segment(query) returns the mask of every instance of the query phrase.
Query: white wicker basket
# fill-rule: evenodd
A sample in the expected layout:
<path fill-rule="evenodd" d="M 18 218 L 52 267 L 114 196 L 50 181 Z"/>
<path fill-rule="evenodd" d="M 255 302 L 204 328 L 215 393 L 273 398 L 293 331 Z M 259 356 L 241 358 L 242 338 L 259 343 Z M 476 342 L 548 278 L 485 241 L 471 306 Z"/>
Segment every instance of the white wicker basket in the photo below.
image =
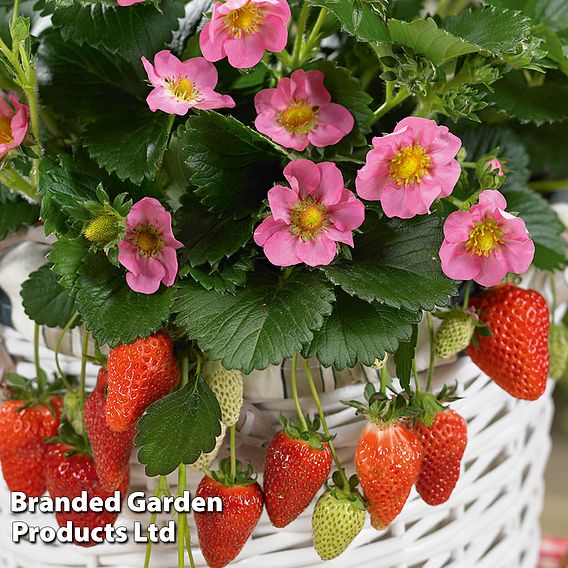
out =
<path fill-rule="evenodd" d="M 321 566 L 348 568 L 358 566 L 378 568 L 536 568 L 540 541 L 539 523 L 544 491 L 543 475 L 551 445 L 549 433 L 553 410 L 550 384 L 544 396 L 535 402 L 526 402 L 513 399 L 479 371 L 467 357 L 436 370 L 435 382 L 439 385 L 457 380 L 464 398 L 453 405 L 469 422 L 469 439 L 460 480 L 449 502 L 434 509 L 423 503 L 414 491 L 402 513 L 386 531 L 376 532 L 368 523 L 345 554 L 324 564 L 311 546 L 310 509 L 285 529 L 278 530 L 271 526 L 265 514 L 234 565 L 246 568 L 287 568 Z M 8 509 L 8 492 L 3 486 L 0 492 L 0 566 L 8 568 L 99 567 L 141 568 L 144 563 L 145 546 L 131 542 L 119 545 L 104 544 L 90 549 L 82 549 L 69 545 L 13 544 L 10 539 L 10 524 L 16 518 L 34 525 L 55 524 L 52 515 L 11 515 Z M 279 412 L 294 413 L 290 399 L 247 406 L 239 423 L 238 452 L 258 465 L 262 458 L 262 446 L 277 426 Z M 339 400 L 361 398 L 362 385 L 352 385 L 321 396 L 331 428 L 337 435 L 338 452 L 344 463 L 351 463 L 353 450 L 363 423 L 352 410 L 340 404 Z M 4 329 L 3 334 L 9 352 L 19 357 L 18 370 L 25 372 L 31 355 L 29 344 L 13 331 Z M 176 546 L 154 546 L 151 565 L 156 568 L 177 568 Z M 133 459 L 132 489 L 153 491 L 154 480 L 146 479 L 141 468 Z M 118 519 L 117 524 L 130 525 L 137 517 L 129 512 Z M 73 372 L 77 361 L 64 357 L 63 362 L 69 372 Z M 190 488 L 195 488 L 200 476 L 189 471 Z M 194 556 L 198 566 L 205 566 L 201 553 L 196 546 Z M 308 398 L 301 401 L 304 410 L 315 410 Z M 44 358 L 47 369 L 52 355 Z M 95 369 L 90 367 L 90 379 L 94 378 Z"/>

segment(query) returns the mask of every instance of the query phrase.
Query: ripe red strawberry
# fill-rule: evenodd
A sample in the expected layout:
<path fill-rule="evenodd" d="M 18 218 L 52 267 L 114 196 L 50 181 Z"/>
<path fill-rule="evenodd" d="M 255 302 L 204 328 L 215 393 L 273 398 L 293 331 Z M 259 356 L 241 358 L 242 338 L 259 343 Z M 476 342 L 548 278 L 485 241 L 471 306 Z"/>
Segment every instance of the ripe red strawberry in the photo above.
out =
<path fill-rule="evenodd" d="M 486 323 L 492 336 L 476 336 L 478 345 L 471 344 L 467 352 L 477 366 L 497 384 L 514 397 L 527 400 L 536 400 L 544 393 L 549 369 L 548 336 L 549 330 L 549 311 L 545 299 L 537 291 L 521 289 L 509 283 L 488 290 L 479 298 L 473 298 L 470 303 L 480 310 L 480 320 Z"/>
<path fill-rule="evenodd" d="M 27 400 L 6 400 L 0 408 L 0 459 L 4 478 L 10 491 L 23 491 L 29 496 L 40 496 L 45 493 L 46 487 L 44 460 L 48 445 L 43 440 L 56 436 L 61 417 L 62 401 L 61 396 L 54 396 L 49 399 L 49 404 L 41 402 L 25 407 L 31 402 Z"/>
<path fill-rule="evenodd" d="M 424 451 L 424 457 L 421 465 L 416 487 L 423 500 L 430 505 L 440 505 L 448 500 L 459 478 L 460 472 L 460 465 L 467 443 L 467 424 L 461 415 L 450 408 L 437 413 L 433 422 L 430 426 L 417 422 L 412 430 L 422 444 Z"/>
<path fill-rule="evenodd" d="M 263 495 L 259 484 L 254 480 L 251 467 L 243 472 L 239 463 L 237 465 L 237 474 L 235 480 L 231 479 L 229 458 L 221 461 L 219 472 L 214 472 L 211 477 L 207 476 L 203 477 L 198 487 L 195 495 L 199 497 L 220 497 L 223 503 L 223 512 L 212 512 L 196 513 L 195 518 L 201 550 L 208 565 L 212 568 L 222 568 L 228 565 L 240 552 L 260 519 L 263 507 Z"/>
<path fill-rule="evenodd" d="M 367 415 L 368 422 L 363 429 L 354 456 L 356 470 L 367 504 L 367 509 L 371 516 L 371 525 L 378 530 L 386 528 L 401 511 L 407 500 L 412 487 L 417 480 L 423 455 L 423 449 L 417 437 L 402 425 L 408 411 L 406 401 L 403 396 L 390 399 L 384 394 L 376 392 L 373 383 L 368 383 L 365 389 L 366 406 L 356 401 L 345 403 L 357 408 L 357 413 Z"/>
<path fill-rule="evenodd" d="M 65 444 L 59 443 L 52 445 L 49 449 L 46 459 L 47 488 L 51 497 L 66 497 L 71 499 L 81 495 L 81 491 L 87 491 L 89 499 L 96 496 L 105 499 L 114 493 L 103 489 L 97 475 L 93 459 L 87 454 L 74 453 L 68 456 L 65 455 L 73 448 Z M 99 513 L 89 511 L 84 513 L 70 512 L 60 512 L 55 514 L 58 525 L 64 527 L 68 521 L 72 522 L 74 529 L 87 529 L 91 530 L 97 527 L 104 527 L 108 524 L 114 524 L 119 513 L 112 513 L 104 510 Z M 89 538 L 78 538 L 73 542 L 79 546 L 88 547 L 98 544 Z M 127 475 L 118 488 L 123 498 L 128 489 L 129 480 Z"/>
<path fill-rule="evenodd" d="M 174 357 L 171 338 L 163 332 L 158 332 L 147 338 L 139 338 L 130 344 L 122 344 L 111 350 L 108 359 L 108 386 L 106 406 L 106 415 L 109 426 L 116 432 L 123 432 L 133 428 L 148 406 L 171 392 L 179 382 L 179 367 Z"/>
<path fill-rule="evenodd" d="M 97 474 L 101 485 L 103 489 L 111 492 L 117 489 L 125 478 L 129 475 L 129 464 L 136 428 L 132 427 L 124 432 L 113 432 L 107 422 L 105 412 L 105 390 L 107 383 L 107 371 L 102 367 L 99 371 L 96 388 L 87 399 L 84 409 L 84 419 L 87 432 L 91 445 Z"/>
<path fill-rule="evenodd" d="M 308 434 L 295 424 L 290 424 L 284 421 L 284 430 L 277 432 L 267 449 L 264 467 L 264 492 L 266 508 L 272 524 L 276 527 L 283 528 L 297 518 L 311 502 L 328 477 L 331 467 L 332 455 L 328 444 L 317 432 L 319 421 L 311 425 Z"/>

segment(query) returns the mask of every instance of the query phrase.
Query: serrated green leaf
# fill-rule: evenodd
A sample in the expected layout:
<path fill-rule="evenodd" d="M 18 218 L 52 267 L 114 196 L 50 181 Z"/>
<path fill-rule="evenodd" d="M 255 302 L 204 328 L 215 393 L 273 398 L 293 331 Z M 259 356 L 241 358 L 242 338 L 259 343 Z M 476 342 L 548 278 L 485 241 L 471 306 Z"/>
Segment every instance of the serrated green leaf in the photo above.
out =
<path fill-rule="evenodd" d="M 48 254 L 48 258 L 53 265 L 52 269 L 59 277 L 59 283 L 66 288 L 70 288 L 74 286 L 78 273 L 79 268 L 89 252 L 89 244 L 84 238 L 80 237 L 75 238 L 71 237 L 61 237 L 52 244 L 52 251 Z"/>
<path fill-rule="evenodd" d="M 532 122 L 538 125 L 562 121 L 568 117 L 568 84 L 551 82 L 536 86 L 529 86 L 520 74 L 511 73 L 493 85 L 493 92 L 487 94 L 487 100 L 493 102 L 497 110 L 501 110 L 516 118 L 522 123 Z"/>
<path fill-rule="evenodd" d="M 479 48 L 473 44 L 449 33 L 445 30 L 438 27 L 435 21 L 431 17 L 424 20 L 416 20 L 412 22 L 407 22 L 394 19 L 389 20 L 388 27 L 392 41 L 409 47 L 416 53 L 423 55 L 438 65 L 450 60 L 469 53 L 479 52 Z"/>
<path fill-rule="evenodd" d="M 532 171 L 541 177 L 549 177 L 561 179 L 568 177 L 568 160 L 566 160 L 566 149 L 568 146 L 568 122 L 564 121 L 550 125 L 537 126 L 533 125 L 527 125 L 517 126 L 517 133 L 521 137 L 530 155 L 530 163 Z"/>
<path fill-rule="evenodd" d="M 404 308 L 414 311 L 420 309 L 431 310 L 436 306 L 446 306 L 450 297 L 456 293 L 455 283 L 442 274 L 437 254 L 442 241 L 442 231 L 439 219 L 433 215 L 416 217 L 410 220 L 391 219 L 369 220 L 363 227 L 363 234 L 356 236 L 353 254 L 353 261 L 332 265 L 323 269 L 333 283 L 342 287 L 344 291 L 351 295 L 355 295 L 368 302 L 377 301 L 396 308 Z"/>
<path fill-rule="evenodd" d="M 210 353 L 211 357 L 222 361 L 224 367 L 249 373 L 254 369 L 263 369 L 272 364 L 278 364 L 311 342 L 315 331 L 323 325 L 324 320 L 331 312 L 334 299 L 333 287 L 319 273 L 295 269 L 287 279 L 277 283 L 256 278 L 249 278 L 246 288 L 237 290 L 234 296 L 205 290 L 196 282 L 186 281 L 178 286 L 175 297 L 176 324 L 185 329 L 190 338 L 197 339 L 199 346 Z"/>
<path fill-rule="evenodd" d="M 214 112 L 205 112 L 190 117 L 186 124 L 184 138 L 184 148 L 186 156 L 186 162 L 192 172 L 191 182 L 197 187 L 196 192 L 202 203 L 212 211 L 240 216 L 256 209 L 276 180 L 282 177 L 281 159 L 285 157 L 278 153 L 268 141 L 257 132 L 230 116 L 224 116 Z"/>
<path fill-rule="evenodd" d="M 343 30 L 362 41 L 370 41 L 384 43 L 388 43 L 390 39 L 387 28 L 383 19 L 373 8 L 370 4 L 363 2 L 360 3 L 357 10 L 354 9 L 354 4 L 353 0 L 308 0 L 311 5 L 325 8 L 334 14 L 339 21 Z"/>
<path fill-rule="evenodd" d="M 150 477 L 170 474 L 181 464 L 193 464 L 202 453 L 208 453 L 212 451 L 221 432 L 221 411 L 217 399 L 202 377 L 198 377 L 197 384 L 189 384 L 151 405 L 137 424 L 138 433 L 135 442 L 139 447 L 138 460 L 145 466 L 145 474 Z"/>
<path fill-rule="evenodd" d="M 200 283 L 206 290 L 214 290 L 221 293 L 226 292 L 234 294 L 237 287 L 241 287 L 245 285 L 247 278 L 247 273 L 251 271 L 253 267 L 253 261 L 249 258 L 245 256 L 239 258 L 235 261 L 228 261 L 223 263 L 219 266 L 211 267 L 206 266 L 192 267 L 188 269 L 189 274 L 195 281 Z"/>
<path fill-rule="evenodd" d="M 557 270 L 566 266 L 565 251 L 567 244 L 562 235 L 564 229 L 558 218 L 545 199 L 534 191 L 527 189 L 520 190 L 504 191 L 507 202 L 507 209 L 516 212 L 525 221 L 531 238 L 535 244 L 535 257 L 533 262 L 536 267 L 542 270 Z"/>
<path fill-rule="evenodd" d="M 410 392 L 410 381 L 413 369 L 413 362 L 415 355 L 418 336 L 418 325 L 414 324 L 412 327 L 411 337 L 408 341 L 401 343 L 394 356 L 394 360 L 396 369 L 396 373 L 401 385 L 405 391 Z"/>
<path fill-rule="evenodd" d="M 453 17 L 443 20 L 442 25 L 443 29 L 477 47 L 483 51 L 488 52 L 497 57 L 510 52 L 515 52 L 519 43 L 525 41 L 529 37 L 531 23 L 529 19 L 523 16 L 517 11 L 498 9 L 494 7 L 485 7 L 483 8 L 466 10 Z"/>
<path fill-rule="evenodd" d="M 352 368 L 358 363 L 370 366 L 377 358 L 382 359 L 386 352 L 394 353 L 398 348 L 399 342 L 410 339 L 413 324 L 418 320 L 419 316 L 416 312 L 393 308 L 376 302 L 369 303 L 340 291 L 337 295 L 333 311 L 320 330 L 316 332 L 311 344 L 307 351 L 307 355 L 316 356 L 322 365 L 327 367 L 332 366 L 339 370 L 348 367 Z"/>
<path fill-rule="evenodd" d="M 45 264 L 39 269 L 31 274 L 22 286 L 21 294 L 24 311 L 35 323 L 49 327 L 64 327 L 69 321 L 76 310 L 74 299 L 67 290 L 59 284 L 57 275 Z"/>
<path fill-rule="evenodd" d="M 0 204 L 0 240 L 4 239 L 9 234 L 17 231 L 24 226 L 35 224 L 39 219 L 40 209 L 39 205 L 31 203 L 21 198 L 20 198 Z"/>
<path fill-rule="evenodd" d="M 172 302 L 173 288 L 161 287 L 159 291 L 150 295 L 133 292 L 127 285 L 125 278 L 126 273 L 124 269 L 112 265 L 102 254 L 89 256 L 80 268 L 76 284 L 76 299 L 79 311 L 86 323 L 87 329 L 92 332 L 94 338 L 100 345 L 107 344 L 112 348 L 121 343 L 130 343 L 138 337 L 146 337 L 158 330 L 168 321 Z"/>
<path fill-rule="evenodd" d="M 393 0 L 390 5 L 390 11 L 393 18 L 404 20 L 408 20 L 415 19 L 419 14 L 423 8 L 426 0 Z"/>
<path fill-rule="evenodd" d="M 547 25 L 551 30 L 556 31 L 562 30 L 568 28 L 568 3 L 564 0 L 486 0 L 486 3 L 495 6 L 508 9 L 519 10 L 533 20 Z"/>
<path fill-rule="evenodd" d="M 118 6 L 107 6 L 103 4 L 91 4 L 87 6 L 75 6 L 56 10 L 52 17 L 52 23 L 56 28 L 60 28 L 62 36 L 66 41 L 98 47 L 102 47 L 112 53 L 139 64 L 140 56 L 152 57 L 172 39 L 172 35 L 178 26 L 178 18 L 182 18 L 184 14 L 183 4 L 176 0 L 161 0 L 159 10 L 152 3 L 130 9 Z"/>

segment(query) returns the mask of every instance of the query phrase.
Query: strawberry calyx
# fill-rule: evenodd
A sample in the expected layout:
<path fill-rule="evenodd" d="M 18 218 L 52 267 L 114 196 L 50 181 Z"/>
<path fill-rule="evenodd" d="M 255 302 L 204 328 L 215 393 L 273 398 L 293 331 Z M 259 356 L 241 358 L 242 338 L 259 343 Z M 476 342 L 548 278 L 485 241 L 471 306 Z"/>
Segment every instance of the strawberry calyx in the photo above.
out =
<path fill-rule="evenodd" d="M 299 419 L 290 420 L 281 414 L 280 422 L 286 435 L 292 439 L 304 442 L 314 449 L 319 450 L 324 450 L 324 445 L 335 437 L 331 435 L 327 436 L 319 430 L 321 426 L 321 421 L 317 416 L 312 419 L 306 414 L 306 420 L 307 430 L 302 427 Z"/>
<path fill-rule="evenodd" d="M 5 398 L 8 400 L 19 400 L 24 403 L 19 411 L 22 411 L 37 404 L 45 404 L 50 408 L 52 415 L 56 415 L 51 403 L 51 397 L 64 393 L 64 383 L 60 379 L 48 384 L 45 376 L 41 377 L 37 384 L 33 381 L 16 373 L 10 372 L 6 374 L 7 384 L 7 394 Z"/>
<path fill-rule="evenodd" d="M 443 385 L 439 392 L 435 395 L 431 393 L 421 392 L 414 394 L 410 400 L 409 404 L 413 411 L 413 422 L 421 424 L 429 428 L 433 423 L 437 414 L 445 411 L 448 407 L 448 403 L 453 402 L 462 398 L 455 395 L 457 388 L 457 382 L 453 385 L 449 386 Z"/>
<path fill-rule="evenodd" d="M 384 427 L 398 423 L 410 419 L 415 415 L 416 411 L 410 404 L 410 400 L 408 396 L 405 392 L 395 394 L 390 396 L 383 392 L 377 391 L 374 383 L 367 383 L 364 392 L 366 403 L 352 400 L 350 401 L 340 401 L 345 405 L 355 408 L 357 415 L 362 415 L 366 416 L 368 420 L 378 426 Z"/>
<path fill-rule="evenodd" d="M 45 442 L 49 444 L 56 444 L 60 443 L 70 447 L 65 453 L 65 458 L 75 454 L 87 455 L 92 457 L 92 452 L 88 438 L 78 433 L 68 419 L 63 418 L 59 427 L 57 436 L 52 438 L 46 439 Z"/>
<path fill-rule="evenodd" d="M 231 458 L 225 458 L 220 461 L 218 470 L 208 472 L 207 475 L 216 481 L 228 487 L 237 486 L 248 486 L 255 483 L 257 477 L 251 464 L 249 463 L 246 469 L 244 469 L 242 463 L 237 459 L 234 478 L 231 473 Z"/>
<path fill-rule="evenodd" d="M 364 498 L 357 489 L 359 482 L 358 476 L 354 474 L 349 478 L 347 488 L 340 473 L 337 469 L 332 476 L 332 481 L 325 484 L 326 493 L 328 493 L 338 500 L 348 501 L 359 510 L 366 510 L 367 506 L 366 500 Z"/>

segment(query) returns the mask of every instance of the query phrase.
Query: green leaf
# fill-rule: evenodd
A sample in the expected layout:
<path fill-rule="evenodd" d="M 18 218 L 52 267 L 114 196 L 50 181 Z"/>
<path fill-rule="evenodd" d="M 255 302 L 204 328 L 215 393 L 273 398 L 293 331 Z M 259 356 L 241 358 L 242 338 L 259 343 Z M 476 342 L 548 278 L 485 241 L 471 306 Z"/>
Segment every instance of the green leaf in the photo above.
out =
<path fill-rule="evenodd" d="M 167 475 L 173 472 L 181 463 L 188 464 L 194 463 L 202 453 L 208 453 L 212 451 L 221 432 L 221 411 L 215 395 L 200 376 L 195 384 L 189 384 L 151 405 L 137 424 L 138 432 L 135 442 L 140 448 L 138 455 L 139 460 L 145 467 L 146 476 Z"/>
<path fill-rule="evenodd" d="M 324 73 L 324 83 L 331 96 L 333 102 L 345 106 L 352 114 L 355 119 L 355 128 L 337 146 L 344 147 L 358 143 L 366 144 L 366 140 L 363 135 L 367 134 L 370 130 L 373 117 L 373 113 L 370 107 L 372 99 L 363 89 L 359 81 L 354 77 L 348 69 L 338 66 L 332 61 L 317 60 L 304 68 L 308 70 L 317 69 Z"/>
<path fill-rule="evenodd" d="M 247 278 L 247 274 L 253 269 L 253 262 L 249 257 L 243 256 L 232 262 L 225 262 L 218 266 L 210 268 L 206 266 L 194 267 L 189 267 L 188 272 L 195 281 L 200 283 L 206 290 L 214 290 L 218 292 L 226 292 L 234 294 L 237 287 L 241 287 L 245 285 Z"/>
<path fill-rule="evenodd" d="M 177 325 L 185 329 L 190 338 L 197 339 L 200 347 L 209 352 L 211 357 L 222 361 L 223 366 L 230 369 L 240 369 L 247 374 L 254 369 L 263 369 L 272 364 L 278 364 L 311 342 L 315 331 L 323 325 L 325 317 L 331 313 L 334 296 L 332 287 L 325 279 L 321 273 L 295 269 L 288 278 L 276 283 L 258 278 L 249 278 L 246 288 L 237 290 L 234 296 L 205 290 L 196 282 L 186 281 L 180 284 L 175 294 L 175 309 L 178 313 L 176 320 Z"/>
<path fill-rule="evenodd" d="M 39 269 L 31 274 L 22 286 L 21 295 L 25 313 L 38 324 L 50 327 L 64 327 L 68 322 L 76 310 L 75 302 L 69 292 L 59 284 L 57 275 L 45 264 Z"/>
<path fill-rule="evenodd" d="M 52 251 L 48 254 L 48 258 L 53 265 L 52 270 L 60 277 L 59 282 L 64 288 L 70 288 L 74 286 L 80 266 L 87 255 L 89 251 L 89 243 L 82 237 L 75 238 L 71 237 L 59 237 L 52 245 Z"/>
<path fill-rule="evenodd" d="M 524 14 L 536 22 L 542 23 L 548 26 L 552 31 L 559 31 L 568 28 L 568 3 L 564 0 L 487 0 L 485 2 L 494 6 L 522 11 Z"/>
<path fill-rule="evenodd" d="M 525 41 L 529 37 L 531 23 L 528 18 L 515 11 L 499 9 L 492 7 L 485 7 L 481 9 L 466 10 L 453 17 L 447 19 L 442 22 L 442 27 L 447 31 L 455 36 L 459 37 L 482 50 L 498 57 L 506 53 L 515 52 L 519 43 Z"/>
<path fill-rule="evenodd" d="M 438 27 L 432 17 L 425 20 L 416 20 L 411 23 L 394 19 L 389 20 L 388 28 L 393 42 L 410 47 L 415 53 L 423 55 L 438 65 L 460 56 L 480 51 L 478 47 L 471 43 L 455 36 Z"/>
<path fill-rule="evenodd" d="M 186 155 L 186 162 L 192 172 L 191 182 L 197 187 L 196 193 L 207 208 L 218 213 L 229 213 L 238 216 L 257 209 L 276 179 L 280 179 L 282 175 L 281 161 L 283 157 L 263 136 L 230 116 L 224 116 L 214 112 L 204 112 L 187 119 L 184 137 L 184 147 Z"/>
<path fill-rule="evenodd" d="M 392 17 L 403 20 L 408 20 L 415 19 L 419 14 L 423 8 L 426 0 L 393 0 L 391 3 L 391 9 Z"/>
<path fill-rule="evenodd" d="M 438 257 L 438 253 L 442 240 L 442 231 L 439 218 L 433 215 L 416 217 L 411 220 L 389 219 L 369 219 L 363 227 L 363 234 L 356 236 L 352 261 L 330 266 L 323 269 L 332 282 L 351 295 L 355 295 L 368 302 L 377 301 L 396 308 L 404 308 L 415 311 L 419 309 L 432 310 L 436 306 L 448 305 L 449 297 L 456 293 L 455 283 L 442 274 Z"/>
<path fill-rule="evenodd" d="M 360 2 L 355 10 L 354 0 L 308 0 L 311 5 L 325 8 L 334 14 L 339 21 L 343 30 L 362 41 L 388 43 L 390 39 L 388 31 L 383 19 L 373 8 L 372 4 L 365 2 Z"/>
<path fill-rule="evenodd" d="M 394 360 L 396 368 L 396 373 L 401 385 L 406 392 L 411 392 L 410 381 L 413 368 L 413 362 L 415 354 L 418 336 L 418 325 L 413 325 L 410 340 L 400 344 L 400 345 L 394 356 Z"/>
<path fill-rule="evenodd" d="M 567 244 L 562 235 L 563 227 L 556 215 L 544 198 L 532 190 L 524 189 L 504 192 L 508 204 L 507 209 L 516 212 L 525 221 L 531 238 L 535 244 L 535 252 L 534 265 L 541 270 L 557 270 L 566 266 L 565 251 Z"/>
<path fill-rule="evenodd" d="M 517 128 L 518 135 L 522 137 L 523 142 L 528 150 L 530 155 L 530 164 L 533 172 L 543 177 L 549 177 L 561 179 L 568 177 L 568 160 L 566 160 L 566 149 L 568 146 L 568 122 L 564 121 L 550 125 L 537 126 L 533 125 L 522 125 Z"/>
<path fill-rule="evenodd" d="M 532 122 L 538 125 L 560 121 L 568 118 L 568 84 L 548 82 L 542 85 L 530 87 L 520 74 L 510 74 L 493 85 L 493 92 L 487 94 L 487 100 L 493 102 L 498 110 L 503 110 L 510 116 L 517 118 L 522 123 Z"/>
<path fill-rule="evenodd" d="M 95 340 L 101 345 L 106 343 L 112 348 L 121 343 L 130 343 L 138 337 L 146 337 L 161 328 L 169 319 L 173 288 L 161 287 L 159 291 L 150 295 L 133 292 L 126 284 L 124 269 L 112 265 L 102 254 L 89 256 L 80 268 L 76 284 L 77 292 L 76 299 L 78 308 L 86 323 L 87 329 L 92 332 Z"/>
<path fill-rule="evenodd" d="M 61 28 L 61 33 L 64 40 L 78 44 L 86 44 L 96 47 L 102 47 L 112 53 L 139 64 L 140 56 L 152 57 L 172 39 L 173 32 L 179 25 L 178 19 L 184 16 L 183 4 L 176 0 L 161 0 L 159 10 L 151 3 L 128 9 L 118 6 L 107 6 L 103 4 L 90 4 L 86 6 L 75 6 L 56 10 L 52 17 L 52 23 L 57 28 Z"/>
<path fill-rule="evenodd" d="M 320 330 L 316 332 L 313 341 L 307 350 L 309 356 L 316 356 L 322 365 L 328 367 L 333 365 L 337 369 L 352 368 L 358 363 L 369 366 L 377 359 L 383 359 L 385 352 L 396 352 L 400 341 L 411 339 L 412 325 L 420 316 L 415 312 L 393 308 L 376 302 L 369 303 L 339 291 L 333 311 Z"/>
<path fill-rule="evenodd" d="M 191 194 L 187 194 L 182 201 L 183 205 L 177 212 L 176 219 L 178 230 L 176 234 L 178 239 L 186 246 L 181 252 L 184 258 L 187 258 L 190 264 L 195 267 L 207 263 L 213 264 L 217 263 L 226 257 L 230 257 L 240 249 L 252 238 L 255 219 L 241 219 L 237 222 L 229 217 L 220 217 L 207 211 L 199 202 L 195 202 Z"/>
<path fill-rule="evenodd" d="M 38 222 L 40 210 L 39 205 L 31 203 L 19 197 L 16 199 L 0 204 L 0 241 L 10 234 L 17 231 L 24 226 L 31 225 Z"/>

